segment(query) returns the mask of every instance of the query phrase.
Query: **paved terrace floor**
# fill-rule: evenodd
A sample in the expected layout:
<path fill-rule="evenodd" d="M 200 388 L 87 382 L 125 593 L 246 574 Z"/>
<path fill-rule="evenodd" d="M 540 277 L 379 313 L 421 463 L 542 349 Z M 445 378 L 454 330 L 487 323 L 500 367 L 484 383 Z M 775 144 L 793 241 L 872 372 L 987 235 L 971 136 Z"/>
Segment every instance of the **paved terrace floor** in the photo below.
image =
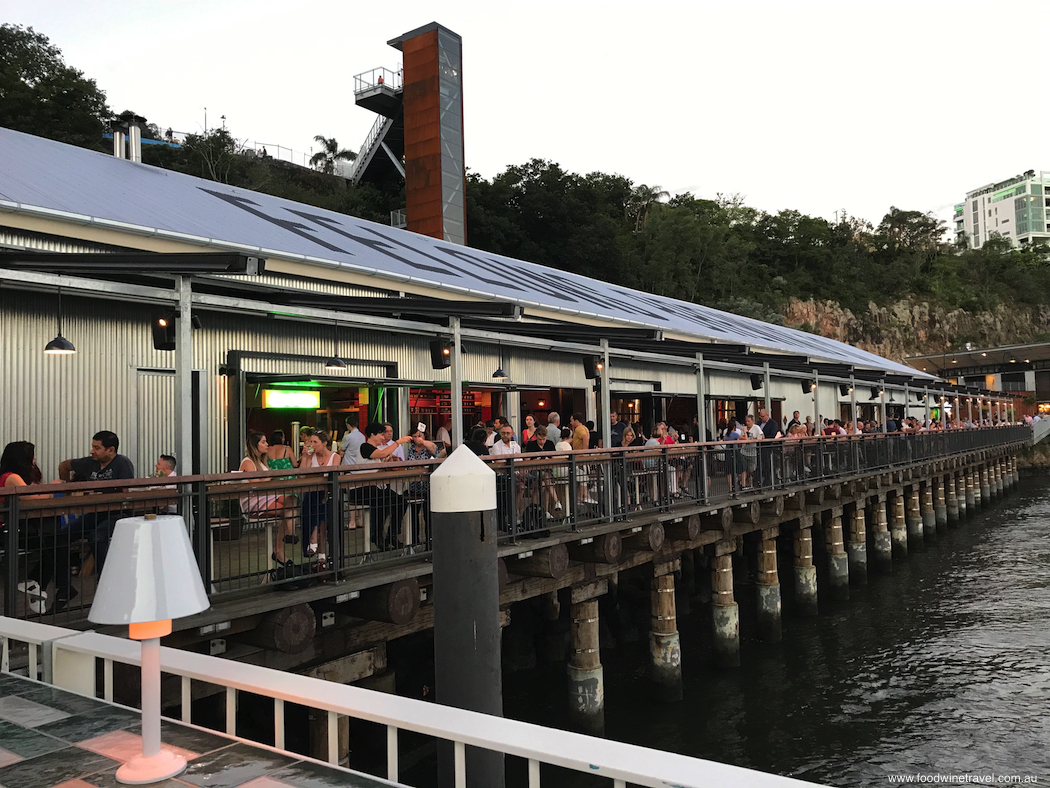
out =
<path fill-rule="evenodd" d="M 71 693 L 12 674 L 0 674 L 0 785 L 4 788 L 85 788 L 118 786 L 114 775 L 118 767 L 141 750 L 140 715 L 137 711 Z M 168 787 L 207 786 L 211 788 L 328 788 L 347 785 L 356 788 L 378 788 L 397 784 L 264 748 L 195 727 L 164 720 L 162 724 L 162 745 L 188 759 L 188 769 L 176 778 L 151 785 Z"/>

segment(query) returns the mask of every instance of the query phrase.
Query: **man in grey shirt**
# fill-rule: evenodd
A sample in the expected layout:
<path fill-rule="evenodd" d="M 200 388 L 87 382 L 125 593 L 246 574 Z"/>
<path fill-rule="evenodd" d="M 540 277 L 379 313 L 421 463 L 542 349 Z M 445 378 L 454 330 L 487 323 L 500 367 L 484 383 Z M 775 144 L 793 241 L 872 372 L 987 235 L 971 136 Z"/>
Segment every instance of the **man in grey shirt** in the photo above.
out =
<path fill-rule="evenodd" d="M 342 442 L 343 455 L 341 464 L 346 465 L 356 464 L 360 446 L 365 442 L 365 437 L 361 430 L 351 423 L 351 417 L 347 417 L 346 424 L 349 429 Z"/>
<path fill-rule="evenodd" d="M 548 439 L 557 444 L 557 442 L 561 440 L 561 432 L 560 417 L 557 412 L 551 412 L 548 416 L 547 431 L 548 429 Z"/>

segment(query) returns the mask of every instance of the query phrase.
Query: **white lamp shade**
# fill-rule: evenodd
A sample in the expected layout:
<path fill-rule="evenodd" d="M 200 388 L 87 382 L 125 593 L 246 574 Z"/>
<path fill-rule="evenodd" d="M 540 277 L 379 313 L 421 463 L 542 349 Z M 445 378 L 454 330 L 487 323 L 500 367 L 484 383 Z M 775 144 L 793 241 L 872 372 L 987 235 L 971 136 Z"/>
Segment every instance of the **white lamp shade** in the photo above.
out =
<path fill-rule="evenodd" d="M 104 570 L 101 575 L 88 619 L 93 623 L 118 625 L 169 620 L 199 613 L 210 606 L 200 575 L 183 518 L 177 515 L 160 515 L 153 519 L 134 517 L 121 519 L 116 524 Z"/>

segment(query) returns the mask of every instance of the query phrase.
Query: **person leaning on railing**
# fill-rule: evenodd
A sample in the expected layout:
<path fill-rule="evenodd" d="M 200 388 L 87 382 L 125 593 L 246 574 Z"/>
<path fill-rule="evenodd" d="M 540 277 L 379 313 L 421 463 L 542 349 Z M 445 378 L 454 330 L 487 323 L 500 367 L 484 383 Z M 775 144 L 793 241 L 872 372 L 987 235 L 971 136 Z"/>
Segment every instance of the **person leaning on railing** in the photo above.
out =
<path fill-rule="evenodd" d="M 505 530 L 511 530 L 515 523 L 510 522 L 511 503 L 516 500 L 518 517 L 523 511 L 523 505 L 524 483 L 520 475 L 520 471 L 515 471 L 513 478 L 506 474 L 497 474 L 497 513 L 499 521 Z M 499 438 L 489 449 L 489 456 L 516 455 L 521 453 L 520 445 L 514 440 L 514 429 L 509 423 L 503 422 L 500 427 Z"/>
<path fill-rule="evenodd" d="M 304 557 L 315 557 L 319 568 L 324 568 L 327 557 L 327 530 L 332 521 L 328 489 L 327 485 L 321 490 L 310 490 L 302 494 L 302 520 L 304 548 L 303 553 Z M 317 430 L 306 439 L 311 451 L 303 453 L 299 468 L 314 468 L 338 466 L 340 459 L 338 453 L 331 451 L 330 437 L 326 431 Z"/>
<path fill-rule="evenodd" d="M 430 532 L 430 494 L 428 474 L 429 469 L 418 469 L 421 477 L 409 482 L 408 488 L 409 502 L 411 508 L 408 534 L 410 547 L 418 541 L 425 545 L 429 544 Z M 409 435 L 410 441 L 406 446 L 406 461 L 412 462 L 436 459 L 443 449 L 445 444 L 427 440 L 425 426 L 421 421 Z M 423 519 L 423 540 L 418 540 L 420 513 Z"/>
<path fill-rule="evenodd" d="M 18 590 L 26 594 L 28 607 L 32 612 L 40 614 L 46 612 L 48 605 L 47 588 L 54 575 L 53 550 L 44 547 L 45 529 L 44 517 L 24 520 L 25 536 L 24 546 L 27 551 L 36 546 L 41 550 L 40 565 L 28 568 L 26 580 L 18 584 Z M 0 495 L 41 482 L 42 474 L 37 464 L 34 444 L 27 441 L 18 441 L 7 444 L 0 459 Z M 48 494 L 21 494 L 19 500 L 47 499 L 52 496 Z M 7 561 L 6 572 L 17 571 L 17 563 L 14 556 L 6 556 Z M 20 523 L 6 523 L 0 515 L 0 522 L 6 535 L 6 530 L 12 527 L 19 529 Z M 56 539 L 55 529 L 51 528 L 51 538 Z"/>
<path fill-rule="evenodd" d="M 66 460 L 59 463 L 59 477 L 64 481 L 106 481 L 136 478 L 134 466 L 129 458 L 119 454 L 119 437 L 111 431 L 103 430 L 93 436 L 88 457 Z M 112 528 L 118 520 L 133 513 L 119 507 L 110 511 L 87 511 L 68 526 L 68 537 L 70 542 L 85 539 L 90 543 L 94 558 L 94 569 L 96 576 L 101 574 L 108 551 Z M 72 584 L 69 550 L 57 549 L 56 554 L 56 598 L 55 602 L 56 610 L 64 608 L 78 593 Z M 105 493 L 117 493 L 121 490 L 105 490 Z"/>
<path fill-rule="evenodd" d="M 385 485 L 360 484 L 351 487 L 347 492 L 347 498 L 351 503 L 368 506 L 370 521 L 370 539 L 378 548 L 393 549 L 400 547 L 400 520 L 405 511 L 401 507 L 402 497 Z M 386 425 L 376 422 L 366 425 L 364 442 L 358 447 L 355 466 L 375 466 L 394 455 L 396 451 L 412 439 L 407 435 L 395 441 L 387 441 Z M 383 528 L 388 515 L 394 518 L 388 531 Z"/>
<path fill-rule="evenodd" d="M 294 534 L 294 510 L 296 503 L 295 497 L 275 491 L 250 492 L 240 498 L 240 507 L 243 513 L 249 516 L 260 516 L 271 515 L 281 518 L 271 560 L 282 566 L 289 566 L 292 562 L 287 559 L 285 551 L 285 537 Z M 246 436 L 246 455 L 242 460 L 238 468 L 239 472 L 259 472 L 269 470 L 266 459 L 269 446 L 266 437 L 263 432 L 253 431 Z"/>
<path fill-rule="evenodd" d="M 528 475 L 530 494 L 530 498 L 542 506 L 549 519 L 553 519 L 553 513 L 560 513 L 563 509 L 552 481 L 552 473 L 549 469 L 529 470 Z M 555 452 L 556 448 L 555 443 L 551 440 L 546 426 L 538 425 L 533 428 L 531 439 L 524 446 L 524 453 Z"/>
<path fill-rule="evenodd" d="M 590 445 L 590 432 L 585 424 L 583 413 L 576 412 L 570 418 L 570 425 L 572 432 L 571 444 L 574 452 L 588 449 Z M 577 489 L 576 493 L 578 502 L 591 505 L 597 505 L 598 501 L 592 496 L 589 490 L 589 478 L 591 474 L 590 466 L 581 464 L 577 466 Z"/>

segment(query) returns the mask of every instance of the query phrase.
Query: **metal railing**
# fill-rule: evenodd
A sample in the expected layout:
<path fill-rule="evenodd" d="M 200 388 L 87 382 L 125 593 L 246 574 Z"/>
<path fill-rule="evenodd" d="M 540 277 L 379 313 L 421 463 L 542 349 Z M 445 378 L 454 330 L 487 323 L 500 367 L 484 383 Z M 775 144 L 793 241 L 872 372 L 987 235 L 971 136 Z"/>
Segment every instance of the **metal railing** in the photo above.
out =
<path fill-rule="evenodd" d="M 386 729 L 386 779 L 396 782 L 400 779 L 399 736 L 403 730 L 453 744 L 455 786 L 467 785 L 467 747 L 486 749 L 525 761 L 529 788 L 541 788 L 541 768 L 582 772 L 609 780 L 614 788 L 626 788 L 627 784 L 657 788 L 670 785 L 689 786 L 739 785 L 760 788 L 800 788 L 814 784 L 719 763 L 527 723 L 195 653 L 161 647 L 161 671 L 179 678 L 181 693 L 181 723 L 191 723 L 192 683 L 196 681 L 225 688 L 226 736 L 238 737 L 237 714 L 238 693 L 248 693 L 273 700 L 274 750 L 285 750 L 285 704 L 292 703 L 328 714 L 327 762 L 339 764 L 339 717 L 348 717 L 381 725 Z M 96 675 L 103 676 L 102 699 L 113 703 L 113 664 L 140 665 L 140 648 L 135 642 L 114 637 L 0 618 L 0 637 L 3 641 L 2 669 L 9 672 L 13 653 L 32 646 L 32 677 L 37 674 L 37 653 L 43 653 L 44 682 L 90 697 L 99 697 Z M 546 771 L 548 778 L 558 774 Z"/>
<path fill-rule="evenodd" d="M 379 88 L 394 91 L 401 90 L 403 86 L 403 71 L 399 69 L 395 71 L 384 67 L 378 67 L 354 76 L 354 95 L 367 91 Z"/>
<path fill-rule="evenodd" d="M 418 462 L 182 477 L 161 486 L 153 479 L 8 488 L 1 496 L 4 616 L 70 624 L 86 618 L 116 520 L 145 513 L 180 514 L 188 525 L 201 574 L 212 598 L 340 580 L 386 561 L 425 561 L 431 548 L 429 476 L 440 460 Z M 1031 444 L 1033 429 L 1016 426 L 939 432 L 712 443 L 528 454 L 484 458 L 497 475 L 497 525 L 503 541 L 519 541 L 691 506 L 712 506 L 741 497 L 835 481 L 999 446 Z"/>
<path fill-rule="evenodd" d="M 357 156 L 352 163 L 352 168 L 347 175 L 347 179 L 356 184 L 360 174 L 371 160 L 379 146 L 379 142 L 389 128 L 393 126 L 394 120 L 381 115 L 376 119 L 359 151 Z"/>

